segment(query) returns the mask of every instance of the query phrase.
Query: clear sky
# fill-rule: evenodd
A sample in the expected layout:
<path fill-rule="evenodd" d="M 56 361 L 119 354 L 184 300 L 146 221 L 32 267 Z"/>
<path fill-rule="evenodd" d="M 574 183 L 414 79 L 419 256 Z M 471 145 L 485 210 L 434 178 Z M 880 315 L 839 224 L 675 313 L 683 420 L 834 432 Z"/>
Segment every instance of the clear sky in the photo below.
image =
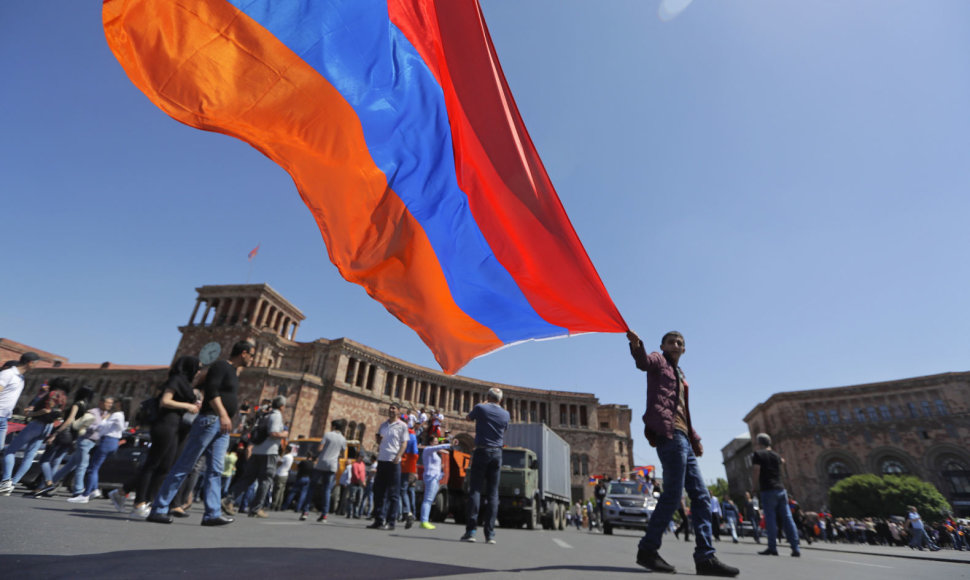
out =
<path fill-rule="evenodd" d="M 482 0 L 488 25 L 522 115 L 580 237 L 623 316 L 651 347 L 671 328 L 684 332 L 688 345 L 681 364 L 691 385 L 692 419 L 707 448 L 700 464 L 707 480 L 723 476 L 720 449 L 746 428 L 742 417 L 773 393 L 871 382 L 967 369 L 970 328 L 967 214 L 970 207 L 970 3 L 960 0 L 695 1 L 674 18 L 659 18 L 660 0 Z M 331 266 L 319 233 L 286 172 L 241 141 L 184 127 L 161 112 L 129 82 L 105 44 L 97 0 L 6 0 L 0 4 L 0 189 L 4 267 L 0 292 L 0 335 L 69 357 L 72 361 L 167 365 L 195 303 L 195 286 L 267 281 L 307 315 L 297 339 L 347 337 L 424 366 L 436 365 L 420 339 Z M 640 431 L 646 379 L 635 369 L 622 334 L 598 334 L 515 346 L 472 362 L 459 374 L 516 385 L 596 393 L 602 403 L 624 403 L 633 409 L 636 462 L 658 463 Z M 246 254 L 259 243 L 260 253 L 251 265 Z"/>

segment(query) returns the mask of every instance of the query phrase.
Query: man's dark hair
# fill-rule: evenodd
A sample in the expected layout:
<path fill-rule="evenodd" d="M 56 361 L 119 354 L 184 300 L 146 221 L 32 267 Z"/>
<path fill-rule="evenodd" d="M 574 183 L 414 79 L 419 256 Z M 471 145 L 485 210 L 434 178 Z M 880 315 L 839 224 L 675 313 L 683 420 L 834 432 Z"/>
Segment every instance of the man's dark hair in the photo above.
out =
<path fill-rule="evenodd" d="M 344 433 L 348 423 L 346 419 L 338 419 L 331 422 L 331 429 L 338 432 Z"/>
<path fill-rule="evenodd" d="M 279 409 L 286 405 L 286 397 L 281 395 L 272 399 L 271 405 L 273 409 Z"/>
<path fill-rule="evenodd" d="M 256 346 L 254 344 L 248 341 L 239 341 L 234 344 L 231 351 L 230 358 L 236 357 L 240 355 L 244 352 L 252 352 Z"/>
<path fill-rule="evenodd" d="M 680 337 L 683 341 L 684 337 L 680 332 L 676 331 L 671 331 L 669 332 L 668 332 L 664 335 L 663 336 L 661 340 L 661 345 L 665 343 L 669 337 Z"/>

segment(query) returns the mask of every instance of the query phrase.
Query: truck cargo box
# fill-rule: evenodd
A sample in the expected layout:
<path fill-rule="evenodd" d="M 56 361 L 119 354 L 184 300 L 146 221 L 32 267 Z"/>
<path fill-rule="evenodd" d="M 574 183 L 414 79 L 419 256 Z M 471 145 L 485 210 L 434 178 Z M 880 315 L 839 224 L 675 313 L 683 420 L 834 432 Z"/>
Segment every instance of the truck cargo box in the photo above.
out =
<path fill-rule="evenodd" d="M 571 496 L 570 473 L 570 446 L 564 439 L 543 423 L 512 423 L 504 435 L 504 442 L 507 447 L 524 447 L 536 453 L 539 463 L 539 488 L 545 496 L 551 495 L 568 502 Z"/>

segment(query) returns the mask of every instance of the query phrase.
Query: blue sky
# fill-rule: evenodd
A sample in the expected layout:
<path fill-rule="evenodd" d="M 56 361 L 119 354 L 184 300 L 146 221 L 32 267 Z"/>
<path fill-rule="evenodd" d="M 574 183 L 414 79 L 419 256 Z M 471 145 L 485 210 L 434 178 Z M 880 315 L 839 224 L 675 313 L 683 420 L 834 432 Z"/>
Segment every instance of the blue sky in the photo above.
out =
<path fill-rule="evenodd" d="M 707 480 L 724 475 L 719 449 L 744 430 L 743 415 L 775 392 L 847 385 L 967 369 L 970 271 L 966 257 L 970 172 L 970 3 L 954 0 L 696 1 L 668 22 L 658 18 L 659 0 L 482 0 L 483 10 L 517 104 L 571 219 L 624 318 L 652 346 L 666 330 L 680 329 L 688 340 L 682 365 L 692 387 L 692 416 L 708 450 L 700 464 Z M 4 283 L 0 295 L 0 335 L 84 362 L 167 364 L 194 305 L 195 286 L 266 281 L 306 313 L 297 339 L 348 337 L 399 357 L 434 368 L 434 360 L 419 339 L 356 286 L 343 281 L 329 261 L 318 231 L 285 172 L 241 141 L 184 127 L 159 111 L 128 81 L 103 40 L 99 1 L 8 1 L 0 4 L 0 50 L 4 70 L 0 101 L 0 194 L 3 208 Z M 598 334 L 515 346 L 472 362 L 459 374 L 523 386 L 597 393 L 603 403 L 625 403 L 633 409 L 636 461 L 656 464 L 656 455 L 638 432 L 646 388 L 621 335 Z M 251 272 L 247 252 L 261 244 Z"/>

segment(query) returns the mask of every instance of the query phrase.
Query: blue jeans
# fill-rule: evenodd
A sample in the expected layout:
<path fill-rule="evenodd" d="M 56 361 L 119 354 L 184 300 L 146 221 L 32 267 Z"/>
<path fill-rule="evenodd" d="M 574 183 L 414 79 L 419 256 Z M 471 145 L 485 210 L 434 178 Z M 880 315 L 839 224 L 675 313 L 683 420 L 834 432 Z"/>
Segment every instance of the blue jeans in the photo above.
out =
<path fill-rule="evenodd" d="M 424 494 L 420 514 L 420 521 L 426 523 L 429 521 L 430 510 L 438 491 L 440 482 L 437 476 L 433 478 L 424 480 Z"/>
<path fill-rule="evenodd" d="M 53 476 L 54 472 L 59 466 L 66 456 L 71 452 L 72 445 L 60 445 L 55 443 L 46 448 L 44 453 L 41 458 L 41 468 L 44 479 L 44 484 L 54 481 Z"/>
<path fill-rule="evenodd" d="M 66 464 L 57 471 L 51 480 L 56 483 L 62 481 L 73 471 L 75 472 L 71 491 L 73 495 L 81 495 L 84 490 L 84 478 L 90 458 L 90 452 L 96 446 L 97 442 L 87 438 L 82 438 L 77 441 L 75 450 Z"/>
<path fill-rule="evenodd" d="M 203 499 L 205 507 L 203 519 L 215 519 L 221 517 L 221 476 L 223 465 L 229 442 L 229 434 L 220 432 L 219 416 L 206 414 L 196 418 L 186 439 L 182 453 L 165 479 L 153 504 L 153 512 L 160 514 L 166 514 L 184 479 L 192 472 L 196 462 L 204 455 L 206 463 L 204 477 Z"/>
<path fill-rule="evenodd" d="M 639 544 L 639 549 L 659 550 L 663 534 L 681 503 L 682 496 L 685 489 L 691 501 L 691 517 L 695 535 L 694 560 L 703 561 L 716 553 L 713 545 L 711 515 L 711 499 L 687 436 L 676 430 L 672 439 L 660 441 L 656 448 L 662 466 L 663 476 L 663 490 L 655 510 L 649 520 L 645 534 Z"/>
<path fill-rule="evenodd" d="M 48 423 L 42 423 L 38 421 L 31 421 L 24 429 L 19 432 L 4 450 L 3 461 L 3 476 L 1 481 L 10 481 L 16 485 L 31 467 L 35 455 L 45 438 L 52 431 L 52 425 Z M 13 470 L 16 459 L 15 454 L 19 449 L 24 449 L 23 460 L 14 475 Z"/>
<path fill-rule="evenodd" d="M 360 518 L 360 511 L 363 501 L 362 502 L 364 487 L 360 484 L 351 484 L 349 487 L 349 497 L 347 505 L 347 517 Z"/>
<path fill-rule="evenodd" d="M 790 511 L 787 494 L 784 489 L 775 489 L 771 490 L 762 490 L 760 494 L 761 500 L 761 508 L 765 516 L 768 550 L 777 551 L 777 515 L 781 514 L 786 537 L 793 551 L 799 551 L 799 535 L 794 521 Z"/>
<path fill-rule="evenodd" d="M 472 459 L 470 473 L 470 486 L 466 509 L 466 533 L 473 533 L 477 527 L 477 523 L 480 507 L 481 495 L 485 494 L 488 500 L 483 526 L 486 539 L 492 538 L 494 534 L 494 528 L 498 507 L 498 491 L 502 459 L 502 449 L 495 447 L 489 448 L 475 448 Z M 540 509 L 539 505 L 534 505 L 532 509 Z"/>
<path fill-rule="evenodd" d="M 6 438 L 8 419 L 7 417 L 0 417 L 0 449 L 6 445 Z"/>
<path fill-rule="evenodd" d="M 105 460 L 117 450 L 120 442 L 119 438 L 103 436 L 91 456 L 91 461 L 89 466 L 85 475 L 85 484 L 84 495 L 90 496 L 98 487 L 98 477 L 100 469 Z"/>
<path fill-rule="evenodd" d="M 311 486 L 315 495 L 319 489 L 321 501 L 321 514 L 324 515 L 328 514 L 330 510 L 332 488 L 334 487 L 335 479 L 335 472 L 329 471 L 313 470 L 311 477 Z"/>
<path fill-rule="evenodd" d="M 415 488 L 409 484 L 409 474 L 402 472 L 400 485 L 401 485 L 400 495 L 401 507 L 401 514 L 416 514 L 415 501 Z"/>
<path fill-rule="evenodd" d="M 288 509 L 293 501 L 296 500 L 296 510 L 302 514 L 308 512 L 309 503 L 308 503 L 310 483 L 310 477 L 305 476 L 296 478 L 295 484 L 290 489 L 284 501 L 283 509 Z"/>

